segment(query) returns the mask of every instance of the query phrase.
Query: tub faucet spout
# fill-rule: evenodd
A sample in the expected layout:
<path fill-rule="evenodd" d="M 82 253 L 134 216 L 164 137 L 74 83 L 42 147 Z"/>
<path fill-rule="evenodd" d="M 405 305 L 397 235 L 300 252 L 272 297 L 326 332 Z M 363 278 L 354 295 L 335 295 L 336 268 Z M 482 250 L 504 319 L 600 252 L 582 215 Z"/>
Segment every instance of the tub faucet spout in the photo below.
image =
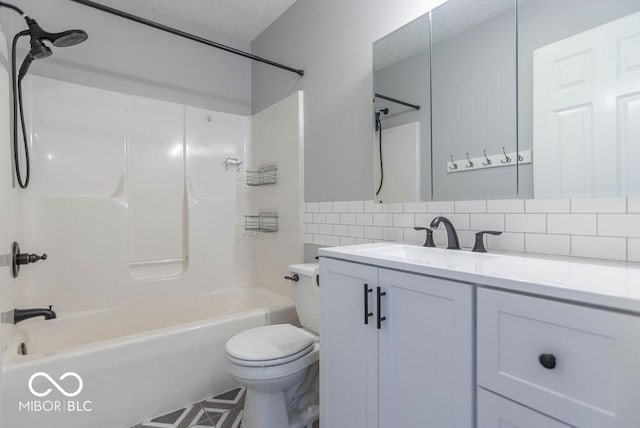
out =
<path fill-rule="evenodd" d="M 52 305 L 47 308 L 16 309 L 14 311 L 13 323 L 16 324 L 27 319 L 34 318 L 34 317 L 43 316 L 45 320 L 56 319 L 56 313 L 52 309 Z"/>

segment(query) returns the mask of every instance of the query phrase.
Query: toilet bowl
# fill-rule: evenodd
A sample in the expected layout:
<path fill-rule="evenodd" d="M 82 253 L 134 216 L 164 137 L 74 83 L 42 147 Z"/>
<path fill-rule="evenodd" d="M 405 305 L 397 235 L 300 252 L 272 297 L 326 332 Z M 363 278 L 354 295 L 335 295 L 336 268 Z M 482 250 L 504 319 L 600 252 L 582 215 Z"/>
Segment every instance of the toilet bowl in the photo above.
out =
<path fill-rule="evenodd" d="M 318 364 L 320 344 L 317 332 L 319 328 L 319 285 L 317 281 L 318 264 L 291 265 L 292 278 L 297 275 L 298 280 L 294 282 L 294 297 L 299 318 L 303 328 L 297 327 L 290 324 L 280 324 L 260 327 L 247 330 L 232 337 L 226 344 L 226 352 L 228 363 L 228 372 L 235 381 L 247 388 L 242 427 L 247 428 L 311 428 L 314 422 L 318 420 L 319 411 Z"/>

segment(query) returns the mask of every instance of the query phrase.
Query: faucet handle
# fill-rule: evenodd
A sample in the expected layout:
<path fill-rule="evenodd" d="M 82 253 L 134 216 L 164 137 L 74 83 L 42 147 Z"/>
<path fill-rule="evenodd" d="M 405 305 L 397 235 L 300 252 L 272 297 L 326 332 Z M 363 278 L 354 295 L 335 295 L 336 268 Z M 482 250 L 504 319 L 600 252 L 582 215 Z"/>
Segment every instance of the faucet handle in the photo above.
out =
<path fill-rule="evenodd" d="M 475 243 L 472 252 L 481 252 L 486 253 L 487 251 L 484 244 L 484 239 L 483 239 L 485 234 L 496 235 L 501 235 L 502 233 L 503 232 L 495 231 L 480 231 L 482 232 L 477 232 L 475 235 Z"/>
<path fill-rule="evenodd" d="M 433 230 L 429 228 L 423 227 L 414 227 L 414 230 L 420 231 L 421 230 L 426 231 L 426 239 L 424 244 L 423 245 L 424 247 L 428 247 L 435 248 L 436 246 L 433 237 Z"/>

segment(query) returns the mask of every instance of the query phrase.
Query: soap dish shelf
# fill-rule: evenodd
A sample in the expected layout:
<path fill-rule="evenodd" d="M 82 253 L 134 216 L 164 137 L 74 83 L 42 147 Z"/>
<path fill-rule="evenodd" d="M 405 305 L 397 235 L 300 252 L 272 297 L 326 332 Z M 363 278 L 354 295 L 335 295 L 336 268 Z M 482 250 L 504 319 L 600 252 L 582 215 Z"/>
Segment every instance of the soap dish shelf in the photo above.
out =
<path fill-rule="evenodd" d="M 257 170 L 252 171 L 248 170 L 246 171 L 247 175 L 246 184 L 249 186 L 259 186 L 276 184 L 278 180 L 277 173 L 278 169 L 276 163 L 268 163 L 266 164 L 261 164 Z"/>
<path fill-rule="evenodd" d="M 261 212 L 256 215 L 245 215 L 245 231 L 265 233 L 273 233 L 278 231 L 278 214 L 274 212 Z"/>

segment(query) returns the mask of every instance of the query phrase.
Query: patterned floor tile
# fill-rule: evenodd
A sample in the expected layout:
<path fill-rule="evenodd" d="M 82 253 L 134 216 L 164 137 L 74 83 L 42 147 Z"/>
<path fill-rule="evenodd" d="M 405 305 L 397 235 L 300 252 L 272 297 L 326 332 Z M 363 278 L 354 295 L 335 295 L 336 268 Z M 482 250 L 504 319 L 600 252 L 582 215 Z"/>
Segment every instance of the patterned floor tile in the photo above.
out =
<path fill-rule="evenodd" d="M 246 391 L 244 387 L 238 387 L 197 403 L 191 406 L 162 415 L 130 428 L 240 428 L 245 400 Z M 313 428 L 319 428 L 319 423 L 314 423 Z"/>

